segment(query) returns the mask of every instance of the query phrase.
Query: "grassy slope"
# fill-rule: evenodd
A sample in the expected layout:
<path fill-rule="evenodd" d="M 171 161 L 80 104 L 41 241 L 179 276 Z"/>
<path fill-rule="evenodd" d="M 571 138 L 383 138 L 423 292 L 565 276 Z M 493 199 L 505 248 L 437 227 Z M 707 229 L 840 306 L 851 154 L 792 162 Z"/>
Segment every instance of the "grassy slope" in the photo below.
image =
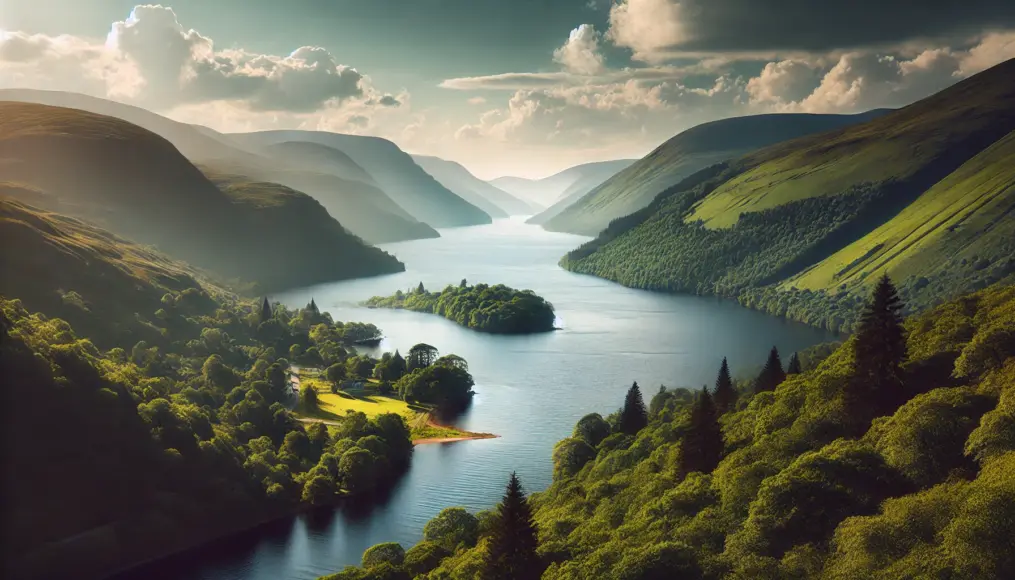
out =
<path fill-rule="evenodd" d="M 295 141 L 274 144 L 265 148 L 265 152 L 305 169 L 326 171 L 343 178 L 358 181 L 376 187 L 376 182 L 371 175 L 340 150 L 316 143 Z"/>
<path fill-rule="evenodd" d="M 897 216 L 877 229 L 788 281 L 786 285 L 810 290 L 831 289 L 843 284 L 849 287 L 861 285 L 885 271 L 898 280 L 913 277 L 972 277 L 977 271 L 995 267 L 1015 270 L 1015 141 L 1014 130 L 925 192 Z M 969 266 L 969 272 L 962 272 L 962 266 Z"/>
<path fill-rule="evenodd" d="M 484 224 L 492 222 L 490 216 L 445 188 L 413 162 L 411 157 L 391 142 L 380 138 L 311 131 L 267 131 L 255 133 L 235 134 L 233 138 L 250 147 L 264 147 L 288 141 L 303 141 L 315 143 L 338 149 L 346 154 L 358 165 L 370 174 L 385 192 L 400 206 L 417 219 L 435 228 Z"/>
<path fill-rule="evenodd" d="M 912 309 L 920 310 L 962 292 L 1010 277 L 1015 270 L 1012 260 L 1012 136 L 1015 125 L 1015 60 L 997 66 L 924 100 L 864 124 L 772 146 L 734 162 L 713 190 L 666 192 L 649 207 L 623 219 L 590 244 L 570 254 L 563 262 L 571 270 L 596 274 L 637 287 L 718 294 L 738 298 L 745 304 L 813 323 L 836 328 L 849 328 L 867 291 L 865 287 L 886 265 Z"/>
<path fill-rule="evenodd" d="M 543 224 L 546 229 L 589 235 L 595 235 L 612 221 L 647 206 L 656 195 L 704 167 L 740 156 L 758 148 L 798 137 L 856 123 L 884 114 L 884 109 L 858 115 L 827 115 L 781 114 L 761 115 L 733 118 L 702 124 L 679 134 L 660 146 L 648 155 L 605 182 Z"/>
<path fill-rule="evenodd" d="M 199 289 L 206 288 L 219 295 L 222 291 L 199 281 L 187 267 L 149 249 L 132 243 L 75 219 L 31 207 L 2 196 L 13 192 L 11 186 L 0 187 L 0 295 L 21 299 L 28 309 L 66 320 L 100 346 L 131 345 L 141 339 L 157 344 L 162 336 L 146 317 L 160 308 L 163 295 L 170 291 L 178 293 L 189 288 Z"/>
<path fill-rule="evenodd" d="M 154 245 L 167 254 L 211 271 L 222 278 L 256 285 L 265 290 L 402 270 L 403 266 L 392 257 L 350 235 L 310 197 L 294 191 L 276 197 L 264 191 L 220 191 L 167 140 L 140 127 L 115 118 L 80 111 L 35 104 L 2 102 L 0 106 L 0 180 L 26 186 L 11 191 L 28 203 L 87 220 L 137 242 Z M 324 246 L 336 250 L 323 255 L 318 250 Z"/>
<path fill-rule="evenodd" d="M 1015 128 L 1015 60 L 1011 60 L 900 110 L 860 125 L 799 139 L 767 148 L 742 160 L 745 171 L 716 190 L 699 205 L 687 221 L 702 219 L 709 227 L 727 227 L 735 223 L 741 211 L 757 211 L 810 197 L 836 194 L 863 182 L 880 182 L 890 179 L 913 183 L 915 187 L 928 187 Z"/>
<path fill-rule="evenodd" d="M 414 161 L 437 180 L 460 196 L 481 208 L 493 217 L 506 217 L 510 215 L 531 215 L 532 209 L 528 203 L 493 185 L 476 177 L 463 166 L 458 163 L 431 156 L 413 155 Z"/>

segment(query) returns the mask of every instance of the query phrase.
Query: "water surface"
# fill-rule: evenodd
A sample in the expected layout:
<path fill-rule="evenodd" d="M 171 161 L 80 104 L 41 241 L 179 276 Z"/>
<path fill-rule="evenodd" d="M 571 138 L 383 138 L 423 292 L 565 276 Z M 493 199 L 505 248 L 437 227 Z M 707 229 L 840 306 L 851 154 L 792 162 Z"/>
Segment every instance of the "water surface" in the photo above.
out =
<path fill-rule="evenodd" d="M 420 539 L 423 525 L 444 507 L 463 506 L 471 510 L 487 509 L 499 500 L 509 473 L 516 470 L 527 490 L 542 490 L 551 482 L 551 453 L 554 443 L 569 435 L 576 420 L 588 412 L 609 413 L 619 407 L 633 380 L 639 382 L 647 400 L 661 385 L 695 387 L 712 383 L 723 356 L 728 356 L 734 375 L 759 370 L 773 344 L 786 356 L 796 350 L 835 338 L 826 332 L 748 310 L 728 301 L 628 289 L 605 280 L 566 272 L 556 265 L 560 257 L 589 238 L 548 232 L 514 218 L 483 226 L 441 230 L 442 238 L 383 245 L 407 265 L 404 273 L 293 290 L 273 297 L 294 308 L 311 300 L 338 319 L 376 323 L 386 337 L 374 354 L 398 348 L 403 354 L 415 343 L 424 342 L 467 359 L 476 382 L 477 397 L 459 426 L 469 430 L 498 433 L 501 438 L 416 447 L 411 470 L 385 504 L 355 513 L 336 512 L 290 518 L 235 542 L 163 568 L 164 577 L 203 580 L 258 580 L 311 579 L 359 562 L 363 551 L 373 544 L 395 540 L 407 548 Z M 533 290 L 555 306 L 561 331 L 527 336 L 501 336 L 475 333 L 435 315 L 358 307 L 359 302 L 374 295 L 387 295 L 422 284 L 432 291 L 464 279 L 471 283 L 503 283 L 516 288 Z"/>

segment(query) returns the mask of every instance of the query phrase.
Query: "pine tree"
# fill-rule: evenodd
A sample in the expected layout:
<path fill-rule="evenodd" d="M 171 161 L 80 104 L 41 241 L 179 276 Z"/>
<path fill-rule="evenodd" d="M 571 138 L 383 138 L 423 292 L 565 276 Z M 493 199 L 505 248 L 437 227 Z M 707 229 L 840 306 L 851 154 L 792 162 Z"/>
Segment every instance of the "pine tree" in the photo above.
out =
<path fill-rule="evenodd" d="M 320 314 L 320 311 L 313 298 L 312 298 L 308 306 L 309 309 L 315 316 Z"/>
<path fill-rule="evenodd" d="M 460 283 L 459 288 L 463 289 L 467 288 L 467 280 L 464 278 L 463 278 Z"/>
<path fill-rule="evenodd" d="M 619 430 L 624 433 L 631 435 L 635 435 L 648 424 L 647 412 L 640 389 L 635 381 L 627 393 L 624 406 L 619 419 Z"/>
<path fill-rule="evenodd" d="M 733 408 L 737 398 L 737 394 L 733 386 L 728 366 L 727 359 L 724 357 L 716 380 L 714 400 L 717 413 L 720 415 Z"/>
<path fill-rule="evenodd" d="M 536 580 L 540 577 L 542 569 L 537 552 L 537 529 L 532 517 L 531 510 L 516 474 L 512 473 L 509 480 L 503 500 L 498 507 L 485 561 L 484 580 Z"/>
<path fill-rule="evenodd" d="M 417 287 L 416 292 L 416 293 L 421 294 L 422 294 L 426 291 L 422 282 L 420 282 Z"/>
<path fill-rule="evenodd" d="M 681 443 L 680 466 L 679 472 L 683 475 L 694 472 L 710 473 L 718 464 L 722 456 L 724 444 L 716 407 L 706 386 L 696 399 L 692 409 L 689 428 Z"/>
<path fill-rule="evenodd" d="M 268 301 L 267 297 L 265 297 L 262 304 L 260 318 L 260 322 L 265 322 L 269 320 L 273 317 L 273 313 L 270 305 Z"/>
<path fill-rule="evenodd" d="M 855 373 L 845 392 L 848 412 L 862 425 L 874 417 L 892 412 L 903 402 L 903 389 L 902 366 L 906 358 L 906 343 L 901 313 L 902 303 L 889 277 L 885 274 L 879 279 L 865 310 L 854 338 Z"/>
<path fill-rule="evenodd" d="M 783 382 L 786 377 L 777 348 L 773 346 L 765 365 L 755 382 L 755 393 L 775 390 L 777 386 Z"/>
<path fill-rule="evenodd" d="M 401 378 L 406 372 L 406 362 L 397 349 L 396 350 L 389 364 L 394 380 Z"/>
<path fill-rule="evenodd" d="M 791 357 L 788 363 L 786 373 L 787 375 L 800 374 L 802 371 L 801 364 L 797 353 L 795 351 L 791 356 Z"/>

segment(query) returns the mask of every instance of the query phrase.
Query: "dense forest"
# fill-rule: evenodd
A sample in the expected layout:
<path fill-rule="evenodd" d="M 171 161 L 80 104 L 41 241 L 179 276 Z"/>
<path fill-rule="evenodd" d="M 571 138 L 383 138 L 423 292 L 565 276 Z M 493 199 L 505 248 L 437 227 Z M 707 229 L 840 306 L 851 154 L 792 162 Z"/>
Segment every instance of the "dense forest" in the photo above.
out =
<path fill-rule="evenodd" d="M 365 302 L 366 306 L 374 308 L 394 308 L 437 314 L 473 330 L 492 333 L 515 334 L 554 331 L 555 316 L 552 304 L 528 290 L 516 290 L 500 284 L 495 285 L 479 284 L 470 287 L 464 278 L 457 287 L 450 285 L 439 292 L 428 292 L 421 282 L 416 289 L 405 292 L 400 290 L 390 297 L 374 297 Z"/>
<path fill-rule="evenodd" d="M 298 404 L 288 378 L 290 362 L 305 365 L 342 364 L 350 358 L 348 344 L 379 331 L 371 325 L 334 322 L 313 305 L 294 311 L 277 304 L 244 302 L 197 288 L 165 293 L 155 316 L 158 340 L 101 348 L 62 320 L 27 311 L 17 299 L 0 301 L 0 365 L 4 370 L 3 454 L 5 467 L 18 477 L 5 478 L 2 501 L 4 577 L 93 577 L 283 515 L 303 506 L 334 503 L 344 496 L 372 494 L 395 482 L 412 458 L 410 431 L 400 414 L 383 414 L 370 419 L 362 413 L 349 413 L 333 426 L 299 423 L 289 410 Z"/>
<path fill-rule="evenodd" d="M 997 285 L 949 302 L 902 322 L 900 297 L 889 279 L 881 278 L 865 305 L 856 333 L 836 350 L 819 348 L 783 363 L 775 348 L 758 377 L 734 381 L 724 359 L 714 386 L 695 390 L 659 388 L 646 405 L 636 382 L 628 391 L 622 408 L 606 417 L 594 412 L 582 418 L 553 452 L 554 479 L 550 489 L 525 498 L 512 477 L 502 502 L 493 510 L 472 514 L 460 508 L 447 508 L 425 527 L 423 541 L 407 551 L 397 544 L 383 544 L 365 552 L 362 565 L 328 577 L 333 580 L 527 578 L 562 579 L 803 579 L 910 578 L 995 579 L 1015 576 L 1015 287 Z"/>
<path fill-rule="evenodd" d="M 914 104 L 841 129 L 775 144 L 747 155 L 703 169 L 659 193 L 647 207 L 612 221 L 597 237 L 563 257 L 560 265 L 572 271 L 600 276 L 635 288 L 725 296 L 745 305 L 835 331 L 855 331 L 866 295 L 879 275 L 886 273 L 896 279 L 908 314 L 920 312 L 963 293 L 982 289 L 997 281 L 1015 281 L 1015 115 L 1010 104 L 1015 96 L 1015 59 L 981 73 Z"/>

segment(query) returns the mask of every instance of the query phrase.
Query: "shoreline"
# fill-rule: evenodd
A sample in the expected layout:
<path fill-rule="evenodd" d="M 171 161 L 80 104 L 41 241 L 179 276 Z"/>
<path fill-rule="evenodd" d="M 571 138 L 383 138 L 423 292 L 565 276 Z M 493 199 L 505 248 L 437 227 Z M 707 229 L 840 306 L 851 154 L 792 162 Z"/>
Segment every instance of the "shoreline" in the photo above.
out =
<path fill-rule="evenodd" d="M 500 438 L 500 435 L 489 433 L 480 433 L 461 431 L 462 436 L 444 437 L 436 437 L 413 439 L 411 444 L 416 445 L 450 443 L 464 441 L 489 439 Z M 322 423 L 326 425 L 339 426 L 339 422 L 322 419 L 303 417 L 296 417 L 297 421 L 304 423 Z M 428 425 L 437 428 L 450 428 L 429 420 Z"/>

